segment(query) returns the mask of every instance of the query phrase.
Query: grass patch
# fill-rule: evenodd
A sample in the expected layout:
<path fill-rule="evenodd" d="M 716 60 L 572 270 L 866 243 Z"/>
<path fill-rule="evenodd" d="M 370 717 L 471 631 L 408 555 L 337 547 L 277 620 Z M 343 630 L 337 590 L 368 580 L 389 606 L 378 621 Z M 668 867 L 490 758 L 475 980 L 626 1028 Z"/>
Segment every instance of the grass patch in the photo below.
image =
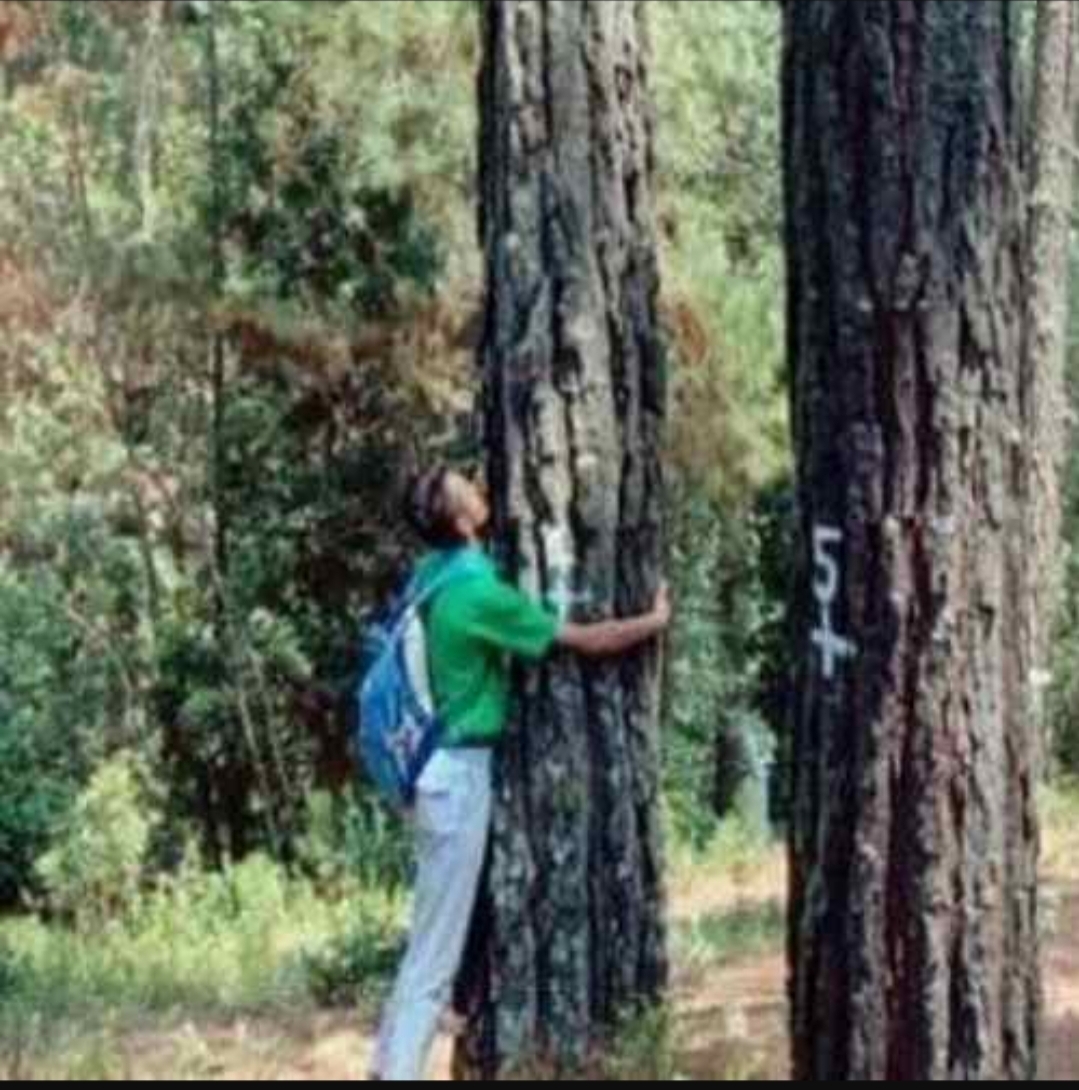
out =
<path fill-rule="evenodd" d="M 397 931 L 392 918 L 370 906 L 361 905 L 356 922 L 341 934 L 332 938 L 322 948 L 304 953 L 302 961 L 308 992 L 321 1007 L 346 1009 L 375 1007 L 381 1004 L 403 951 L 404 934 Z"/>
<path fill-rule="evenodd" d="M 677 1054 L 678 1050 L 677 1029 L 670 1009 L 657 1008 L 627 1020 L 616 1038 L 611 1051 L 601 1064 L 601 1081 L 679 1081 Z"/>
<path fill-rule="evenodd" d="M 142 899 L 122 918 L 85 930 L 23 917 L 0 922 L 0 1077 L 41 1070 L 62 1055 L 64 1077 L 122 1078 L 127 1067 L 119 1042 L 126 1032 L 144 1027 L 192 1021 L 294 1013 L 330 1003 L 355 1005 L 377 998 L 396 957 L 402 929 L 402 902 L 358 889 L 334 899 L 322 898 L 309 882 L 291 879 L 268 859 L 256 857 L 219 875 L 191 869 Z"/>
<path fill-rule="evenodd" d="M 1070 780 L 1061 782 L 1043 789 L 1040 801 L 1043 835 L 1042 875 L 1044 884 L 1070 885 L 1079 883 L 1079 781 Z"/>
<path fill-rule="evenodd" d="M 756 904 L 748 904 L 729 910 L 706 914 L 697 919 L 679 924 L 675 931 L 675 959 L 688 968 L 700 970 L 720 968 L 782 951 L 786 935 L 786 914 L 783 902 L 767 902 Z"/>

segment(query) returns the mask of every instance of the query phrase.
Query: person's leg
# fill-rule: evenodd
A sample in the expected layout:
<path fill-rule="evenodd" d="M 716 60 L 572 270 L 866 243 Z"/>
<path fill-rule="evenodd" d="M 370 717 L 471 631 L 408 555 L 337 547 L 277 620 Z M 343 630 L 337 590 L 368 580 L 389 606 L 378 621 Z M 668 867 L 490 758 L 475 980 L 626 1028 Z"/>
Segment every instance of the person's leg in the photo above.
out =
<path fill-rule="evenodd" d="M 382 1081 L 384 1072 L 387 1068 L 390 1044 L 396 1015 L 395 1008 L 396 986 L 386 1001 L 380 1017 L 379 1030 L 369 1076 L 369 1081 Z M 422 856 L 422 840 L 412 815 L 410 814 L 409 819 L 416 848 L 417 860 Z"/>
<path fill-rule="evenodd" d="M 383 1081 L 383 1072 L 387 1070 L 389 1059 L 389 1049 L 396 1017 L 392 996 L 386 1003 L 381 1016 L 379 1031 L 369 1077 L 369 1081 Z"/>
<path fill-rule="evenodd" d="M 394 981 L 394 986 L 385 1002 L 380 1015 L 379 1028 L 367 1081 L 383 1081 L 389 1060 L 389 1050 L 396 1018 L 397 995 L 401 990 L 400 983 L 404 962 L 403 958 Z M 418 866 L 423 857 L 424 847 L 424 840 L 410 815 L 416 857 Z M 410 937 L 414 929 L 414 925 L 410 931 Z"/>
<path fill-rule="evenodd" d="M 411 941 L 386 1015 L 379 1061 L 379 1075 L 386 1081 L 423 1081 L 441 1016 L 448 1006 L 467 937 L 486 852 L 491 817 L 491 774 L 489 754 L 471 753 L 440 753 L 422 782 L 417 804 L 420 850 Z"/>

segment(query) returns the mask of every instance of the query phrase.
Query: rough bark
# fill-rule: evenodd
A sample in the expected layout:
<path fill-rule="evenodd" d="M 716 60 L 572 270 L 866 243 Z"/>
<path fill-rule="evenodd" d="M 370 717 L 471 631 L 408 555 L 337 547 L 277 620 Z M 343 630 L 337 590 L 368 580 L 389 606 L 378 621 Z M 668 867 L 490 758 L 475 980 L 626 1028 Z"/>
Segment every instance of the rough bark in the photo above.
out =
<path fill-rule="evenodd" d="M 485 58 L 481 75 L 482 239 L 487 261 L 486 325 L 482 352 L 489 465 L 501 559 L 525 589 L 538 596 L 557 597 L 566 573 L 578 621 L 635 614 L 650 606 L 659 580 L 662 544 L 661 432 L 665 409 L 664 369 L 657 317 L 657 267 L 647 40 L 639 3 L 511 0 L 483 7 Z M 472 1027 L 459 1057 L 461 1075 L 492 1078 L 532 1064 L 565 1072 L 582 1068 L 622 1017 L 660 998 L 666 977 L 657 725 L 659 666 L 654 648 L 591 666 L 565 656 L 519 676 L 511 740 L 501 756 L 491 870 L 464 981 Z"/>
<path fill-rule="evenodd" d="M 1052 629 L 1059 594 L 1062 519 L 1061 478 L 1070 427 L 1065 382 L 1072 212 L 1074 205 L 1074 141 L 1077 85 L 1074 56 L 1078 10 L 1069 0 L 1042 0 L 1037 11 L 1034 75 L 1034 99 L 1030 162 L 1030 187 L 1024 364 L 1025 415 L 1032 454 L 1034 508 L 1029 522 L 1033 609 L 1031 662 L 1036 690 L 1040 692 L 1048 678 Z"/>
<path fill-rule="evenodd" d="M 993 0 L 796 1 L 785 6 L 784 100 L 790 348 L 801 533 L 795 614 L 802 659 L 796 686 L 790 942 L 795 1076 L 803 1080 L 1027 1078 L 1034 1074 L 1040 999 L 1037 924 L 1037 733 L 1030 713 L 1028 584 L 1024 552 L 1028 458 L 1023 429 L 1021 374 L 1023 244 L 1011 5 Z"/>

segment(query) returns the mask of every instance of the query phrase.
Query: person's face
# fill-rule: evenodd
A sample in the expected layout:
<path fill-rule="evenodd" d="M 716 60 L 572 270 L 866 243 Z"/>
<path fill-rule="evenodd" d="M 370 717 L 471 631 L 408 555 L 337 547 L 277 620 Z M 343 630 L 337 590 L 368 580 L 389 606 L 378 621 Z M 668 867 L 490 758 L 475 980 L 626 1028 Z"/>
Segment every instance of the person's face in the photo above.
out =
<path fill-rule="evenodd" d="M 454 523 L 462 538 L 469 540 L 481 538 L 490 527 L 491 513 L 485 489 L 461 474 L 451 472 L 446 481 L 446 496 Z"/>

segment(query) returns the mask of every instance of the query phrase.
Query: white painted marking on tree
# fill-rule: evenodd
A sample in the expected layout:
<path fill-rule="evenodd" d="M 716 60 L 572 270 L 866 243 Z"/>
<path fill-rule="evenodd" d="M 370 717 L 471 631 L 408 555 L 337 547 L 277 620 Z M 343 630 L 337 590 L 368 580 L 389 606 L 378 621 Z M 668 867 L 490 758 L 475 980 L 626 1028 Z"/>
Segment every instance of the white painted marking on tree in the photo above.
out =
<path fill-rule="evenodd" d="M 574 601 L 573 588 L 575 561 L 572 538 L 568 530 L 563 525 L 549 528 L 545 538 L 546 560 L 548 579 L 548 602 L 555 610 L 559 620 L 563 624 L 568 621 Z"/>
<path fill-rule="evenodd" d="M 843 531 L 833 527 L 819 526 L 814 529 L 814 561 L 817 573 L 814 582 L 814 592 L 821 614 L 820 624 L 811 634 L 811 643 L 820 652 L 822 675 L 827 682 L 835 681 L 839 664 L 856 656 L 857 648 L 854 642 L 838 633 L 834 625 L 833 612 L 841 585 L 842 575 L 839 562 L 832 551 L 843 544 Z"/>

